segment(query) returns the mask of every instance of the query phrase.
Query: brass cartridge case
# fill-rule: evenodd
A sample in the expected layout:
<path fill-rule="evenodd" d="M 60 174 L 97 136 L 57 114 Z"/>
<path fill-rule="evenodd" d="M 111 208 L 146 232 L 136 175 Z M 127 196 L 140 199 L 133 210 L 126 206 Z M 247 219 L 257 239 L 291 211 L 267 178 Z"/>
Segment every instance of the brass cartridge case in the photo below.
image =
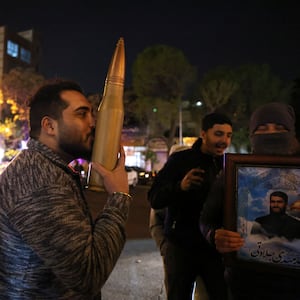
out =
<path fill-rule="evenodd" d="M 124 105 L 123 101 L 125 70 L 125 58 L 124 39 L 120 38 L 118 42 L 110 64 L 105 83 L 102 99 L 99 105 L 96 118 L 95 138 L 92 153 L 91 161 L 101 163 L 106 169 L 111 170 L 115 168 L 118 158 L 119 151 L 124 118 Z M 89 167 L 87 183 L 87 189 L 94 191 L 104 191 L 103 182 L 101 176 Z"/>

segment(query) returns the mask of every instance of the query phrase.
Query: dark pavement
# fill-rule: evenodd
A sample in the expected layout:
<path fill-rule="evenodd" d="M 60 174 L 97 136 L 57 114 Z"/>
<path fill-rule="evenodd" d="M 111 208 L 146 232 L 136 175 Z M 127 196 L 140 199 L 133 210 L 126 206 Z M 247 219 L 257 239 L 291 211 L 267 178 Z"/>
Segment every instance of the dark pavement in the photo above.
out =
<path fill-rule="evenodd" d="M 136 240 L 128 240 L 120 257 L 112 273 L 102 290 L 102 299 L 104 300 L 166 300 L 163 280 L 163 269 L 161 256 L 157 250 L 154 241 L 151 239 L 140 239 Z"/>
<path fill-rule="evenodd" d="M 130 209 L 129 218 L 126 227 L 127 239 L 140 239 L 151 238 L 148 226 L 149 220 L 150 206 L 147 200 L 147 193 L 150 186 L 136 186 L 135 188 L 131 188 L 130 193 L 132 195 L 133 199 Z M 94 192 L 87 190 L 85 192 L 90 209 L 93 217 L 95 218 L 101 211 L 106 201 L 107 195 L 103 193 Z"/>
<path fill-rule="evenodd" d="M 155 243 L 151 238 L 148 227 L 150 207 L 146 197 L 149 186 L 138 186 L 130 190 L 133 199 L 126 228 L 127 236 L 127 241 L 120 257 L 113 271 L 102 290 L 102 300 L 166 300 L 163 282 L 163 270 L 162 259 L 156 247 Z M 100 213 L 106 200 L 106 194 L 91 192 L 87 190 L 86 195 L 93 217 Z"/>

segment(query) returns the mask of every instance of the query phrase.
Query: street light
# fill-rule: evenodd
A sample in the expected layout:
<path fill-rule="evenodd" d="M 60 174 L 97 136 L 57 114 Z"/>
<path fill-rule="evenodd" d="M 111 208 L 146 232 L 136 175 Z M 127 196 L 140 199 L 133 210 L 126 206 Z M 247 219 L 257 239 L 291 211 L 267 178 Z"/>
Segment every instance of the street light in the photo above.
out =
<path fill-rule="evenodd" d="M 190 105 L 190 101 L 181 101 L 179 105 L 179 145 L 183 145 L 183 141 L 182 128 L 182 109 L 184 108 L 188 108 Z M 195 106 L 198 107 L 202 106 L 202 101 L 200 100 L 198 100 L 195 102 Z"/>

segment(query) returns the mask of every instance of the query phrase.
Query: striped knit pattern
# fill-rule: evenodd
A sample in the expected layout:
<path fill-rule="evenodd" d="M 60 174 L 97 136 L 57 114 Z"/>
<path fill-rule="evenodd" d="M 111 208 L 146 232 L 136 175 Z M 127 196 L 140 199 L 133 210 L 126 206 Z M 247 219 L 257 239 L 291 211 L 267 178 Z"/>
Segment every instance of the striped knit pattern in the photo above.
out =
<path fill-rule="evenodd" d="M 117 194 L 109 198 L 100 216 L 93 222 L 82 191 L 79 176 L 72 171 L 52 150 L 32 138 L 28 143 L 28 149 L 22 151 L 9 165 L 0 176 L 0 299 L 75 299 L 101 299 L 101 289 L 114 267 L 120 255 L 125 243 L 125 225 L 128 215 L 130 199 L 124 195 Z"/>

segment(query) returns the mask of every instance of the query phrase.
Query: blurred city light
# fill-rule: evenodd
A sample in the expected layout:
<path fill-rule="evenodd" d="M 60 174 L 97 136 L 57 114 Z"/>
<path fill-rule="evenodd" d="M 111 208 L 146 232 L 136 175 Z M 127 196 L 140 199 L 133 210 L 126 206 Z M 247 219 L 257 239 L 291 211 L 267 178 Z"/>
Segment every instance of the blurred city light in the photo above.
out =
<path fill-rule="evenodd" d="M 5 152 L 3 148 L 0 148 L 0 163 L 1 163 L 4 156 L 4 152 Z"/>

